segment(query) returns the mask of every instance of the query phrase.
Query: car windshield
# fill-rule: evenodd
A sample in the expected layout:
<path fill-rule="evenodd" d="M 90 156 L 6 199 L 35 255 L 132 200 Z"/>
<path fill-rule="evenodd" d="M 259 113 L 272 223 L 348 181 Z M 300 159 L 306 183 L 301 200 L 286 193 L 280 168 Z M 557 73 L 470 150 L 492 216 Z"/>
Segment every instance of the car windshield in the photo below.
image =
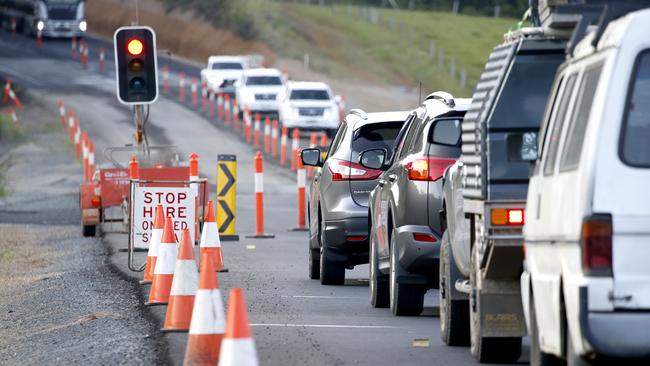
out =
<path fill-rule="evenodd" d="M 213 63 L 211 69 L 214 70 L 243 70 L 243 66 L 241 63 L 235 62 L 216 62 L 218 63 Z"/>
<path fill-rule="evenodd" d="M 292 90 L 290 96 L 290 100 L 329 100 L 330 98 L 328 91 L 323 89 L 317 90 L 319 89 L 309 90 L 303 89 L 301 90 Z"/>
<path fill-rule="evenodd" d="M 540 126 L 549 93 L 557 68 L 564 59 L 564 53 L 560 53 L 553 55 L 521 55 L 517 56 L 513 67 L 498 100 L 490 123 L 491 127 L 510 128 L 534 128 Z"/>
<path fill-rule="evenodd" d="M 354 131 L 352 139 L 352 161 L 356 161 L 360 153 L 366 150 L 383 148 L 387 150 L 389 156 L 391 154 L 395 141 L 404 121 L 396 121 L 394 122 L 386 122 L 367 124 Z"/>
<path fill-rule="evenodd" d="M 282 80 L 277 76 L 251 76 L 246 79 L 246 85 L 250 86 L 265 85 L 273 86 L 274 85 L 282 85 Z"/>

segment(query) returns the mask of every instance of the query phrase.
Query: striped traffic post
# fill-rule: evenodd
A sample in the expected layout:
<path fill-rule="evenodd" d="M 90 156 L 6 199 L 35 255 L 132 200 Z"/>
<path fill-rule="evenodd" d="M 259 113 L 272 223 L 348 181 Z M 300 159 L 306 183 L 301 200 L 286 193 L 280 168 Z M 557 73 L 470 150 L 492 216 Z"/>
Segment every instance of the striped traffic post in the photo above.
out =
<path fill-rule="evenodd" d="M 284 167 L 286 163 L 287 157 L 287 148 L 288 132 L 288 128 L 286 127 L 282 127 L 282 130 L 280 142 L 280 166 Z"/>
<path fill-rule="evenodd" d="M 264 228 L 264 192 L 263 185 L 264 187 L 263 178 L 263 157 L 261 152 L 257 150 L 254 160 L 254 166 L 255 170 L 254 177 L 255 198 L 256 208 L 255 234 L 246 236 L 249 238 L 274 238 L 274 234 L 265 233 Z"/>
<path fill-rule="evenodd" d="M 297 167 L 297 163 L 296 154 L 299 148 L 300 133 L 299 129 L 295 128 L 294 127 L 292 134 L 292 141 L 291 158 L 292 156 L 291 169 L 292 171 L 296 171 Z"/>
<path fill-rule="evenodd" d="M 307 231 L 305 219 L 306 201 L 305 195 L 306 179 L 306 172 L 300 155 L 300 151 L 296 152 L 297 168 L 297 177 L 298 209 L 298 223 L 297 227 L 293 228 L 292 231 Z"/>
<path fill-rule="evenodd" d="M 192 107 L 196 107 L 198 103 L 198 95 L 197 84 L 197 80 L 194 76 L 191 79 L 191 103 Z"/>
<path fill-rule="evenodd" d="M 271 138 L 271 155 L 274 159 L 277 158 L 278 152 L 278 138 L 279 132 L 278 127 L 278 123 L 277 119 L 273 119 L 272 123 Z"/>
<path fill-rule="evenodd" d="M 184 102 L 185 100 L 185 74 L 182 70 L 179 75 L 179 102 Z"/>
<path fill-rule="evenodd" d="M 65 128 L 66 124 L 66 111 L 64 103 L 62 100 L 59 100 L 58 103 L 58 107 L 60 116 L 60 120 L 63 127 Z"/>
<path fill-rule="evenodd" d="M 260 115 L 258 112 L 255 114 L 254 127 L 254 145 L 255 149 L 258 149 L 260 145 L 260 126 L 261 122 L 260 119 Z"/>
<path fill-rule="evenodd" d="M 266 116 L 264 124 L 264 152 L 265 154 L 269 154 L 270 152 L 271 138 L 271 125 L 269 116 Z"/>
<path fill-rule="evenodd" d="M 240 122 L 239 115 L 239 108 L 237 100 L 234 97 L 233 102 L 233 120 L 234 130 L 237 131 L 239 130 L 239 120 Z"/>
<path fill-rule="evenodd" d="M 230 127 L 231 123 L 231 102 L 230 95 L 225 93 L 224 98 L 224 113 L 225 123 L 227 127 Z"/>

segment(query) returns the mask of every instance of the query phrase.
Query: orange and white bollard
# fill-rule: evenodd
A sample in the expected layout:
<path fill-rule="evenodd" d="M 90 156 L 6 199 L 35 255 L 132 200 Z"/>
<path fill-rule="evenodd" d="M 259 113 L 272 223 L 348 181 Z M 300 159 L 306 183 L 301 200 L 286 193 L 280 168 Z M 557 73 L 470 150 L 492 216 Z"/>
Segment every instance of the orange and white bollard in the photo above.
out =
<path fill-rule="evenodd" d="M 305 193 L 306 181 L 306 173 L 300 154 L 299 150 L 296 157 L 297 163 L 297 177 L 298 209 L 298 226 L 292 229 L 292 231 L 307 231 L 306 223 L 305 219 L 306 203 Z"/>
<path fill-rule="evenodd" d="M 220 92 L 218 92 L 217 95 L 217 119 L 219 122 L 223 121 L 223 94 Z"/>
<path fill-rule="evenodd" d="M 182 70 L 179 74 L 179 100 L 180 102 L 184 102 L 185 100 L 185 74 Z"/>
<path fill-rule="evenodd" d="M 81 130 L 79 120 L 77 117 L 75 120 L 75 131 L 74 140 L 76 156 L 77 160 L 81 159 L 82 150 L 81 145 Z"/>
<path fill-rule="evenodd" d="M 71 58 L 74 59 L 77 57 L 77 39 L 76 37 L 72 37 L 71 40 Z"/>
<path fill-rule="evenodd" d="M 215 98 L 215 94 L 213 89 L 211 87 L 209 90 L 209 113 L 210 119 L 213 119 L 215 114 L 214 108 Z"/>
<path fill-rule="evenodd" d="M 266 116 L 264 124 L 264 152 L 265 154 L 269 154 L 271 149 L 271 124 L 269 116 Z"/>
<path fill-rule="evenodd" d="M 199 158 L 198 154 L 192 153 L 189 158 L 189 181 L 197 183 L 190 183 L 190 186 L 194 192 L 195 198 L 195 216 L 194 241 L 196 242 L 198 239 L 198 211 L 199 189 L 199 182 L 198 184 L 199 176 Z"/>
<path fill-rule="evenodd" d="M 82 131 L 81 140 L 82 155 L 83 169 L 84 181 L 88 181 L 90 180 L 89 175 L 88 153 L 89 155 L 88 147 L 88 137 L 87 132 L 84 130 Z"/>
<path fill-rule="evenodd" d="M 64 103 L 62 100 L 58 100 L 58 106 L 60 117 L 61 123 L 64 128 L 66 125 L 66 112 Z"/>
<path fill-rule="evenodd" d="M 238 131 L 239 129 L 239 120 L 240 122 L 239 115 L 239 108 L 238 103 L 236 99 L 233 99 L 233 126 L 235 131 Z"/>
<path fill-rule="evenodd" d="M 68 124 L 68 131 L 70 143 L 74 141 L 74 135 L 75 129 L 74 131 L 75 115 L 75 110 L 71 107 L 69 111 Z"/>
<path fill-rule="evenodd" d="M 88 146 L 88 168 L 90 180 L 92 180 L 94 176 L 95 170 L 95 153 L 94 140 L 90 139 Z"/>
<path fill-rule="evenodd" d="M 298 128 L 294 128 L 292 132 L 292 141 L 291 158 L 292 156 L 291 169 L 292 171 L 296 171 L 297 167 L 297 157 L 296 153 L 298 152 L 300 140 L 300 132 Z"/>
<path fill-rule="evenodd" d="M 208 94 L 206 82 L 202 82 L 201 85 L 201 108 L 203 112 L 206 112 L 207 110 L 207 100 Z"/>
<path fill-rule="evenodd" d="M 197 83 L 197 79 L 193 77 L 191 79 L 191 105 L 194 107 L 196 107 L 198 103 L 198 96 Z"/>
<path fill-rule="evenodd" d="M 42 35 L 42 31 L 38 30 L 37 33 L 37 46 L 38 48 L 42 48 L 43 44 Z"/>
<path fill-rule="evenodd" d="M 310 140 L 309 147 L 311 148 L 315 148 L 317 145 L 317 136 L 316 132 L 311 132 L 310 135 Z M 309 178 L 313 177 L 313 166 L 309 166 L 307 170 L 308 176 Z"/>
<path fill-rule="evenodd" d="M 16 35 L 17 23 L 15 17 L 13 17 L 12 16 L 10 25 L 11 29 L 12 39 L 15 39 Z"/>
<path fill-rule="evenodd" d="M 321 135 L 320 142 L 320 147 L 325 148 L 329 147 L 328 146 L 328 141 L 327 134 L 323 132 Z"/>
<path fill-rule="evenodd" d="M 224 98 L 224 115 L 225 123 L 227 127 L 230 127 L 231 123 L 231 102 L 230 95 L 225 93 Z"/>
<path fill-rule="evenodd" d="M 260 118 L 260 114 L 256 112 L 255 116 L 254 125 L 254 146 L 257 150 L 260 146 L 260 125 L 261 123 Z"/>
<path fill-rule="evenodd" d="M 279 130 L 278 123 L 277 119 L 273 119 L 272 123 L 271 138 L 271 157 L 276 158 L 278 154 L 278 140 Z"/>
<path fill-rule="evenodd" d="M 282 127 L 282 131 L 280 141 L 280 166 L 284 167 L 286 163 L 287 157 L 288 128 L 286 127 Z"/>
<path fill-rule="evenodd" d="M 7 111 L 12 120 L 13 123 L 16 127 L 19 126 L 19 120 L 16 111 L 12 108 L 14 107 L 8 107 Z"/>
<path fill-rule="evenodd" d="M 105 74 L 105 49 L 104 47 L 100 47 L 99 52 L 99 72 L 103 74 L 104 72 Z"/>
<path fill-rule="evenodd" d="M 163 93 L 165 94 L 169 94 L 170 90 L 169 85 L 169 67 L 166 63 L 165 65 L 163 65 L 162 75 L 163 79 Z"/>
<path fill-rule="evenodd" d="M 245 124 L 244 133 L 246 141 L 250 144 L 252 139 L 252 133 L 251 135 L 252 125 L 252 116 L 250 110 L 246 107 L 244 117 L 245 115 Z"/>
<path fill-rule="evenodd" d="M 264 228 L 264 211 L 263 166 L 263 157 L 261 152 L 257 150 L 254 160 L 254 166 L 255 170 L 254 177 L 255 197 L 256 207 L 256 217 L 255 234 L 247 236 L 249 238 L 274 238 L 274 234 L 265 233 Z"/>

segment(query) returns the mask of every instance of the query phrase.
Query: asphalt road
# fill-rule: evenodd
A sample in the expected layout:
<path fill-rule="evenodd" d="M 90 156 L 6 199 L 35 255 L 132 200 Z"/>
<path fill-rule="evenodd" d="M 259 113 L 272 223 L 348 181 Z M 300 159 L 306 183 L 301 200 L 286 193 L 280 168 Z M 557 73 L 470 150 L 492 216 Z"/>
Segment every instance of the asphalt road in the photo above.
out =
<path fill-rule="evenodd" d="M 296 224 L 296 187 L 294 174 L 267 162 L 264 180 L 267 231 L 276 234 L 275 239 L 244 239 L 244 235 L 254 231 L 253 149 L 234 134 L 190 106 L 178 102 L 173 80 L 178 70 L 199 74 L 196 67 L 172 61 L 172 98 L 163 96 L 152 106 L 148 132 L 152 144 L 176 144 L 185 157 L 193 152 L 200 155 L 200 171 L 213 185 L 216 178 L 217 154 L 237 154 L 237 232 L 243 237 L 240 242 L 223 242 L 224 258 L 230 272 L 219 275 L 223 294 L 231 287 L 243 287 L 246 293 L 250 319 L 261 363 L 267 365 L 459 365 L 476 364 L 467 348 L 445 347 L 440 338 L 437 311 L 437 292 L 431 291 L 427 294 L 424 315 L 417 317 L 395 317 L 386 309 L 372 309 L 368 297 L 367 264 L 348 272 L 345 286 L 323 286 L 307 277 L 307 233 L 287 231 Z M 70 45 L 68 41 L 45 40 L 43 49 L 37 49 L 35 40 L 19 37 L 13 41 L 7 33 L 0 33 L 0 74 L 10 77 L 29 90 L 33 97 L 50 106 L 53 119 L 57 118 L 55 104 L 59 98 L 76 109 L 83 127 L 95 141 L 97 152 L 108 146 L 120 146 L 130 142 L 133 131 L 130 110 L 116 101 L 112 64 L 107 62 L 107 75 L 97 74 L 96 49 L 101 44 L 108 49 L 107 60 L 111 60 L 111 47 L 103 41 L 91 39 L 91 62 L 89 70 L 84 70 L 70 56 Z M 141 278 L 141 274 L 126 270 L 126 255 L 117 250 L 126 246 L 126 235 L 119 232 L 119 227 L 104 227 L 104 244 L 113 267 L 131 281 Z M 156 334 L 152 337 L 158 341 L 144 345 L 174 364 L 182 362 L 186 334 Z M 164 306 L 132 310 L 135 315 L 141 311 L 151 327 L 156 328 L 162 324 Z M 133 295 L 139 298 L 149 289 L 133 287 L 127 280 L 122 286 L 129 291 L 143 291 Z M 104 346 L 96 352 L 103 352 L 124 362 L 128 354 L 115 355 Z M 414 340 L 421 340 L 422 347 L 415 347 Z M 98 334 L 97 345 L 102 345 L 102 335 Z M 77 241 L 84 242 L 79 231 Z M 98 154 L 99 164 L 105 159 Z M 66 200 L 73 201 L 77 198 L 68 196 Z M 141 255 L 136 259 L 141 262 L 145 256 Z M 78 291 L 74 286 L 68 291 Z M 91 276 L 84 280 L 93 281 Z"/>

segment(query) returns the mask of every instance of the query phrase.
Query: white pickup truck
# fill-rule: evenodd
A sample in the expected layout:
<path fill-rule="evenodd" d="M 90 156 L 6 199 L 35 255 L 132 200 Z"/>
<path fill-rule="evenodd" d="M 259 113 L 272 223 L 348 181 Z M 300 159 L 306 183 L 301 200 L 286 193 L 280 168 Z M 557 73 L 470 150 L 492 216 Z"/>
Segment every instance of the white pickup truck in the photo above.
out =
<path fill-rule="evenodd" d="M 234 84 L 242 79 L 243 71 L 249 66 L 248 57 L 244 56 L 209 56 L 207 67 L 201 70 L 201 83 L 205 82 L 208 88 L 218 92 L 230 94 L 235 94 L 235 89 Z"/>
<path fill-rule="evenodd" d="M 328 135 L 333 136 L 339 125 L 339 107 L 335 97 L 327 84 L 322 82 L 289 82 L 285 90 L 278 95 L 279 109 L 279 118 L 283 127 L 294 128 L 299 128 L 303 130 L 327 131 Z"/>

